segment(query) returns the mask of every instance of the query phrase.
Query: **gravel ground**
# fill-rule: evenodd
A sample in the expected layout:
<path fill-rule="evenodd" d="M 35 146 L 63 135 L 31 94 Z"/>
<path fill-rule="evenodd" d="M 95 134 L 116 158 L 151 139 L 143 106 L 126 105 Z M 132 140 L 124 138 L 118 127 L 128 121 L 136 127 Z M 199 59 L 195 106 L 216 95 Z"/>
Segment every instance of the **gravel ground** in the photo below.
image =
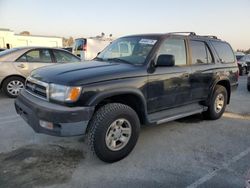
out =
<path fill-rule="evenodd" d="M 201 116 L 197 115 L 153 127 L 143 127 L 137 145 L 131 154 L 126 158 L 119 162 L 111 164 L 107 164 L 99 160 L 92 154 L 88 151 L 84 136 L 67 138 L 60 138 L 37 134 L 19 117 L 15 113 L 13 103 L 13 99 L 9 99 L 0 93 L 0 187 L 49 187 L 53 188 L 80 187 L 191 187 L 245 187 L 246 181 L 250 179 L 250 94 L 246 88 L 246 76 L 240 78 L 240 84 L 237 91 L 233 93 L 231 103 L 227 108 L 227 111 L 223 117 L 216 121 L 209 121 L 203 120 Z"/>

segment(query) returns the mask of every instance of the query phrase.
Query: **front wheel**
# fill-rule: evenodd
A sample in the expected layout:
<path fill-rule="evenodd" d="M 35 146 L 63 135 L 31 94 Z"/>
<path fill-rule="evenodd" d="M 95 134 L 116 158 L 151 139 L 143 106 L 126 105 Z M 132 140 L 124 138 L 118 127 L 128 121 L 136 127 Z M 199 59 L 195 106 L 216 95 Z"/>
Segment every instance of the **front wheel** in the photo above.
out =
<path fill-rule="evenodd" d="M 109 163 L 118 161 L 126 157 L 133 149 L 136 144 L 139 135 L 140 127 L 140 122 L 138 117 L 135 111 L 131 108 L 129 106 L 118 103 L 112 103 L 103 106 L 95 113 L 89 125 L 88 140 L 90 148 L 95 152 L 98 158 L 105 162 L 109 162 Z"/>
<path fill-rule="evenodd" d="M 18 96 L 22 89 L 24 89 L 24 84 L 25 80 L 23 78 L 15 76 L 14 76 L 7 78 L 3 83 L 3 90 L 4 92 L 8 97 L 15 98 Z"/>
<path fill-rule="evenodd" d="M 223 114 L 225 110 L 227 103 L 228 96 L 226 88 L 220 85 L 216 85 L 218 86 L 215 86 L 215 89 L 209 105 L 208 108 L 208 109 L 204 114 L 206 118 L 213 120 L 219 119 Z"/>

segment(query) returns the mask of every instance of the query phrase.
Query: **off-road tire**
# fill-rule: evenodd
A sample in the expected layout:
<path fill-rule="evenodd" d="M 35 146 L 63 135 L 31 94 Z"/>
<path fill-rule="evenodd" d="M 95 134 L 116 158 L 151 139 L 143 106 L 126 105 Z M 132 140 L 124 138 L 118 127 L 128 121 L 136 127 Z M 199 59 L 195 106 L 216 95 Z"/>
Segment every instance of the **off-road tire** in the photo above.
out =
<path fill-rule="evenodd" d="M 225 111 L 226 105 L 227 105 L 228 95 L 227 91 L 225 87 L 220 85 L 216 85 L 214 90 L 213 95 L 210 101 L 208 108 L 208 110 L 203 113 L 204 117 L 207 119 L 214 120 L 218 119 L 222 116 Z M 220 93 L 221 94 L 224 96 L 224 104 L 220 112 L 216 112 L 215 107 L 215 101 L 217 97 Z"/>
<path fill-rule="evenodd" d="M 126 105 L 118 103 L 111 103 L 103 106 L 95 112 L 93 117 L 90 122 L 88 129 L 88 143 L 91 150 L 96 154 L 98 158 L 105 162 L 112 163 L 120 160 L 126 157 L 133 149 L 136 144 L 139 135 L 140 129 L 140 122 L 138 117 L 136 113 L 133 109 Z M 130 138 L 127 144 L 121 149 L 117 151 L 113 151 L 108 148 L 105 141 L 107 131 L 112 122 L 120 118 L 124 118 L 129 121 L 132 130 Z"/>

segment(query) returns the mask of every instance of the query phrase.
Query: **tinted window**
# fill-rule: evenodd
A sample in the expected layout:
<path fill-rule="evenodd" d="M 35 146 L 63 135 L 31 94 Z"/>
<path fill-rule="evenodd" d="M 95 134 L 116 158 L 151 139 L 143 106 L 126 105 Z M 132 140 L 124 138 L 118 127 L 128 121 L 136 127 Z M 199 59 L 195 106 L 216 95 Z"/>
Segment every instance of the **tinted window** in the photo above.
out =
<path fill-rule="evenodd" d="M 213 59 L 210 51 L 205 43 L 200 41 L 190 41 L 192 52 L 192 64 L 203 64 L 212 63 L 213 61 Z"/>
<path fill-rule="evenodd" d="M 168 55 L 173 55 L 175 58 L 175 65 L 186 65 L 186 54 L 185 41 L 182 39 L 168 39 L 164 41 L 159 50 L 158 56 L 159 55 L 165 54 Z"/>
<path fill-rule="evenodd" d="M 50 63 L 52 62 L 49 50 L 41 49 L 43 50 L 33 50 L 28 52 L 19 58 L 17 61 L 22 62 L 41 62 Z"/>
<path fill-rule="evenodd" d="M 232 49 L 228 43 L 222 42 L 212 41 L 212 43 L 221 61 L 225 63 L 231 63 L 235 61 L 235 57 L 233 52 Z"/>
<path fill-rule="evenodd" d="M 70 53 L 58 50 L 55 50 L 53 51 L 57 62 L 61 63 L 68 62 L 79 62 L 80 60 L 80 59 L 70 54 Z"/>

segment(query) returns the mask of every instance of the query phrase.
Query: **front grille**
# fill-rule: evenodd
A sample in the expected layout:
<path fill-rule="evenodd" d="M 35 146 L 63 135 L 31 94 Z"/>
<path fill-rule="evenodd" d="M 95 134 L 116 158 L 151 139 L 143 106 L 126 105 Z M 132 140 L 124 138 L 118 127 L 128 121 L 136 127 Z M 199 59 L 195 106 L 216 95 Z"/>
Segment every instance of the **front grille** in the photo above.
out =
<path fill-rule="evenodd" d="M 25 87 L 26 91 L 27 91 L 33 95 L 34 95 L 40 98 L 47 99 L 47 84 L 33 79 L 28 78 L 26 82 L 26 86 Z"/>

